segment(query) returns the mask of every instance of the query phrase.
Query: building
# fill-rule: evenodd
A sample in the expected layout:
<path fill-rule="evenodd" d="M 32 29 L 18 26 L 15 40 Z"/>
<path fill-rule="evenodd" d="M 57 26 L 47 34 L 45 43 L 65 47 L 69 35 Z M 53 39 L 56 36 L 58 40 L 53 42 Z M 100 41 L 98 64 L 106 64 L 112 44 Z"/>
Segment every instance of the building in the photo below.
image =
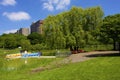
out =
<path fill-rule="evenodd" d="M 33 22 L 31 26 L 30 27 L 31 33 L 36 32 L 40 34 L 42 34 L 43 31 L 42 30 L 43 20 L 38 20 L 37 22 Z"/>
<path fill-rule="evenodd" d="M 21 29 L 17 30 L 17 34 L 21 34 L 25 36 L 28 36 L 30 34 L 29 29 L 30 28 L 19 28 Z"/>

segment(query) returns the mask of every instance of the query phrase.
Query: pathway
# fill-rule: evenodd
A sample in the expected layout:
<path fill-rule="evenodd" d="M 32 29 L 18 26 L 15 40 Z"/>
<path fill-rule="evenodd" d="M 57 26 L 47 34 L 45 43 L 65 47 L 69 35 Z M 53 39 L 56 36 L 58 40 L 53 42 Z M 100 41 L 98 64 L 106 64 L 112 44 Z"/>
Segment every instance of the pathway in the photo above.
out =
<path fill-rule="evenodd" d="M 32 73 L 39 72 L 46 70 L 49 70 L 60 67 L 63 65 L 67 64 L 68 63 L 72 63 L 85 61 L 96 57 L 98 54 L 98 56 L 102 56 L 107 55 L 107 56 L 112 55 L 116 55 L 117 53 L 117 57 L 119 55 L 120 57 L 119 51 L 94 51 L 92 52 L 87 52 L 83 53 L 73 54 L 66 58 L 61 61 L 55 61 L 48 65 L 44 67 L 42 67 L 36 68 L 32 70 Z"/>
<path fill-rule="evenodd" d="M 63 60 L 66 61 L 75 62 L 79 62 L 84 61 L 89 59 L 94 58 L 95 54 L 96 56 L 99 55 L 99 56 L 102 55 L 100 56 L 104 55 L 108 55 L 109 57 L 110 54 L 113 55 L 117 53 L 119 53 L 119 51 L 94 51 L 92 52 L 87 52 L 83 53 L 73 54 L 68 57 L 65 59 Z M 92 56 L 93 54 L 93 57 L 88 57 L 91 56 Z"/>

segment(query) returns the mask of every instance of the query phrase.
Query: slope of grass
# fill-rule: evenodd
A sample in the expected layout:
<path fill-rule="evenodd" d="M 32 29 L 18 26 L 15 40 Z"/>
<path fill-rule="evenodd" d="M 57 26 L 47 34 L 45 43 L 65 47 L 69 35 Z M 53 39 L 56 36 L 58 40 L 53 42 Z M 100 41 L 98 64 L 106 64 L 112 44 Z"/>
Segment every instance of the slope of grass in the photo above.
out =
<path fill-rule="evenodd" d="M 30 71 L 32 64 L 31 65 L 21 69 L 13 71 L 3 72 L 5 73 L 0 73 L 0 79 L 3 80 L 119 80 L 120 78 L 120 68 L 119 70 L 120 66 L 120 57 L 102 57 L 94 59 L 88 61 L 77 63 L 73 63 L 62 66 L 60 68 L 56 68 L 54 69 L 48 70 L 41 72 L 31 74 Z M 43 60 L 42 62 L 44 62 Z"/>
<path fill-rule="evenodd" d="M 34 80 L 32 79 L 36 80 L 119 80 L 120 78 L 120 68 L 119 70 L 120 66 L 120 57 L 103 57 L 105 58 L 101 58 L 90 60 L 85 62 L 79 63 L 70 64 L 65 66 L 61 68 L 59 68 L 52 70 L 46 71 L 39 73 L 33 75 L 33 77 L 30 77 L 32 78 L 28 80 Z"/>
<path fill-rule="evenodd" d="M 28 72 L 29 74 L 31 70 L 37 67 L 43 66 L 43 67 L 50 64 L 52 61 L 59 60 L 57 59 L 44 59 L 36 58 L 22 59 L 15 59 L 9 60 L 2 58 L 4 59 L 0 59 L 0 80 L 14 80 L 15 77 L 15 80 L 19 80 L 18 77 L 22 78 L 23 77 L 28 75 Z M 25 64 L 25 60 L 27 60 L 27 64 Z"/>
<path fill-rule="evenodd" d="M 43 66 L 43 67 L 47 65 L 53 61 L 57 60 L 59 59 L 41 59 L 37 58 L 27 59 L 28 63 L 29 64 L 25 64 L 25 59 L 19 59 L 7 60 L 4 58 L 6 54 L 15 53 L 16 53 L 20 50 L 0 50 L 0 80 L 119 80 L 120 78 L 120 61 L 120 56 L 116 57 L 101 57 L 87 61 L 78 63 L 73 63 L 64 65 L 59 68 L 51 69 L 52 70 L 47 70 L 40 72 L 35 73 L 31 73 L 31 70 L 38 67 Z"/>

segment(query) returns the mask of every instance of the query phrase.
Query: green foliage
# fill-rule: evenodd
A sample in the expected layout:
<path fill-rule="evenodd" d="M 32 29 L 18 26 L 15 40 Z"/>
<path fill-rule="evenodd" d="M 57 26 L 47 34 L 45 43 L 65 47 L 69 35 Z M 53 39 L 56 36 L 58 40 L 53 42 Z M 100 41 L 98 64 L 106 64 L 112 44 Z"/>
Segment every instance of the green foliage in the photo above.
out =
<path fill-rule="evenodd" d="M 115 14 L 117 15 L 113 15 L 105 17 L 103 21 L 104 22 L 102 27 L 101 32 L 102 32 L 108 36 L 108 38 L 112 38 L 114 40 L 119 42 L 120 38 L 120 26 L 119 28 L 120 24 L 120 14 Z"/>
<path fill-rule="evenodd" d="M 27 37 L 30 41 L 32 45 L 38 44 L 42 43 L 43 39 L 42 35 L 38 33 L 30 33 L 32 34 L 28 35 L 28 37 Z"/>
<path fill-rule="evenodd" d="M 31 49 L 31 45 L 29 40 L 21 40 L 20 44 L 21 43 L 20 45 L 23 50 L 30 50 Z"/>
<path fill-rule="evenodd" d="M 101 28 L 101 41 L 104 42 L 109 43 L 113 43 L 114 47 L 115 50 L 115 43 L 118 42 L 120 43 L 120 14 L 114 14 L 116 15 L 111 15 L 104 18 L 102 27 Z"/>
<path fill-rule="evenodd" d="M 39 51 L 48 49 L 47 45 L 43 43 L 41 44 L 31 45 L 31 51 L 35 51 L 39 52 Z"/>
<path fill-rule="evenodd" d="M 73 35 L 67 35 L 66 38 L 66 46 L 68 49 L 68 46 L 75 46 L 76 43 L 75 38 Z"/>
<path fill-rule="evenodd" d="M 55 16 L 49 16 L 45 19 L 44 24 L 45 27 L 44 28 L 45 33 L 44 33 L 46 38 L 45 41 L 46 39 L 45 44 L 46 42 L 48 46 L 49 44 L 50 49 L 63 48 L 67 48 L 71 46 L 76 46 L 83 47 L 87 44 L 94 44 L 95 40 L 97 40 L 97 34 L 99 31 L 99 29 L 102 23 L 103 12 L 101 8 L 100 7 L 96 7 L 84 9 L 75 7 L 72 7 L 70 11 L 66 12 L 64 12 Z M 96 42 L 97 44 L 97 41 Z"/>
<path fill-rule="evenodd" d="M 13 49 L 18 47 L 22 45 L 21 44 L 24 40 L 28 40 L 27 39 L 25 36 L 17 34 L 4 34 L 0 36 L 0 48 L 2 48 Z"/>

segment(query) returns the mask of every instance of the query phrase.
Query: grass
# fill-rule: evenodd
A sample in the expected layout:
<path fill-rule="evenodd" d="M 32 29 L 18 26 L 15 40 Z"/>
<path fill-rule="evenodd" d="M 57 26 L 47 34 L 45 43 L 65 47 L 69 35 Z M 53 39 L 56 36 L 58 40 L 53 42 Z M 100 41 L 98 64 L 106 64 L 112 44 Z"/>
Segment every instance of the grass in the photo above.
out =
<path fill-rule="evenodd" d="M 45 66 L 52 62 L 53 61 L 58 60 L 56 59 L 46 59 L 34 58 L 31 58 L 27 59 L 28 63 L 26 65 L 24 61 L 26 60 L 24 59 L 17 59 L 9 60 L 3 59 L 1 64 L 0 62 L 1 67 L 0 68 L 0 79 L 3 80 L 9 80 L 9 79 L 13 80 L 15 76 L 17 79 L 17 76 L 20 77 L 24 75 L 26 75 L 33 69 L 37 67 L 44 66 Z M 17 75 L 18 74 L 20 75 Z"/>
<path fill-rule="evenodd" d="M 24 67 L 17 70 L 9 71 L 1 73 L 0 74 L 0 79 L 3 80 L 119 80 L 120 78 L 120 68 L 119 70 L 120 66 L 120 57 L 100 57 L 98 58 L 89 60 L 84 62 L 78 63 L 74 63 L 66 64 L 66 65 L 59 67 L 61 68 L 57 68 L 50 70 L 45 70 L 45 71 L 32 74 L 30 74 L 31 66 L 33 67 L 32 68 L 39 66 L 43 66 L 40 63 L 35 66 L 32 66 L 33 64 L 32 63 L 29 65 L 21 65 L 24 66 Z M 48 64 L 48 61 L 46 61 L 45 64 Z M 44 63 L 44 59 L 43 61 L 40 61 Z"/>
<path fill-rule="evenodd" d="M 32 79 L 37 80 L 119 80 L 120 78 L 120 71 L 119 66 L 120 68 L 120 62 L 119 64 L 120 57 L 100 57 L 102 58 L 93 59 L 85 62 L 79 63 L 69 64 L 64 66 L 60 68 L 52 69 L 54 70 L 45 71 L 40 73 L 34 74 L 32 78 L 28 80 L 34 80 Z"/>
<path fill-rule="evenodd" d="M 57 58 L 55 59 L 48 59 L 32 58 L 27 59 L 28 63 L 27 64 L 23 63 L 25 62 L 25 59 L 16 59 L 8 60 L 4 58 L 6 54 L 15 53 L 17 53 L 19 51 L 18 49 L 14 50 L 8 50 L 0 49 L 0 80 L 119 80 L 120 78 L 120 61 L 120 56 L 104 57 L 98 57 L 94 59 L 89 60 L 84 62 L 76 63 L 71 63 L 64 65 L 60 66 L 62 67 L 51 69 L 52 70 L 47 70 L 40 72 L 35 73 L 31 73 L 31 70 L 37 68 L 41 66 L 44 67 L 48 65 L 52 62 L 54 61 L 61 60 Z M 46 50 L 42 52 L 47 52 L 47 50 Z M 63 51 L 64 53 L 64 50 L 61 50 L 61 52 Z"/>
<path fill-rule="evenodd" d="M 19 53 L 19 49 L 12 50 L 8 50 L 0 49 L 0 80 L 15 80 L 13 79 L 18 80 L 19 80 L 19 76 L 20 78 L 24 76 L 24 75 L 27 76 L 30 71 L 35 68 L 42 66 L 44 67 L 44 66 L 48 65 L 53 61 L 60 60 L 58 59 L 44 59 L 36 58 L 32 58 L 24 59 L 26 58 L 18 59 L 5 59 L 6 54 L 10 54 Z M 27 64 L 25 64 L 25 60 L 27 60 Z"/>
<path fill-rule="evenodd" d="M 88 45 L 84 48 L 82 48 L 83 50 L 88 51 L 103 50 L 112 50 L 113 49 L 113 45 L 109 45 L 111 44 L 107 45 Z"/>

